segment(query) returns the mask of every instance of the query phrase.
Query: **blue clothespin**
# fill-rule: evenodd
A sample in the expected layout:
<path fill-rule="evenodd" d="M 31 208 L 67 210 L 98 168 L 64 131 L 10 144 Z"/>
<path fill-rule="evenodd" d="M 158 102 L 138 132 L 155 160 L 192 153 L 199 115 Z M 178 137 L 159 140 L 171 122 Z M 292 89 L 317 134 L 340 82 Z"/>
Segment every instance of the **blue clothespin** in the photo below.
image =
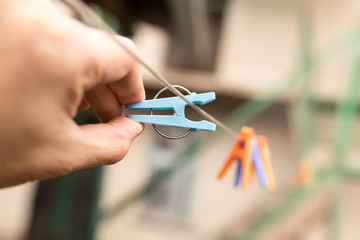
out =
<path fill-rule="evenodd" d="M 194 131 L 198 130 L 212 131 L 216 131 L 216 125 L 212 123 L 205 120 L 199 121 L 194 121 L 188 120 L 185 116 L 185 108 L 188 104 L 183 100 L 179 97 L 170 97 L 166 98 L 162 98 L 143 101 L 135 103 L 128 104 L 124 107 L 129 110 L 174 110 L 174 115 L 127 115 L 127 117 L 138 122 L 158 125 L 179 127 L 184 128 L 188 128 Z M 184 96 L 193 103 L 202 105 L 215 100 L 215 94 L 216 93 L 212 92 L 198 94 L 194 93 Z"/>
<path fill-rule="evenodd" d="M 233 184 L 237 187 L 241 186 L 240 185 L 242 174 L 242 167 L 241 160 L 240 158 L 236 158 L 238 165 L 236 171 L 235 183 Z"/>

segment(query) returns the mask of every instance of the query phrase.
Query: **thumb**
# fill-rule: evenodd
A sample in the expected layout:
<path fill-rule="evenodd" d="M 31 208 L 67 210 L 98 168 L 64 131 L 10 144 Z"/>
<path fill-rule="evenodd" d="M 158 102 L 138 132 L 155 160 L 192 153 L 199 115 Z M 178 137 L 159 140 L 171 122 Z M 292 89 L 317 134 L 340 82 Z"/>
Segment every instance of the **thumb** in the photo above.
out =
<path fill-rule="evenodd" d="M 92 167 L 110 164 L 114 164 L 124 158 L 128 151 L 132 142 L 143 130 L 143 125 L 128 118 L 121 116 L 114 119 L 106 123 L 84 125 L 80 126 L 82 132 L 85 145 L 86 148 L 83 161 L 78 167 L 83 168 Z"/>

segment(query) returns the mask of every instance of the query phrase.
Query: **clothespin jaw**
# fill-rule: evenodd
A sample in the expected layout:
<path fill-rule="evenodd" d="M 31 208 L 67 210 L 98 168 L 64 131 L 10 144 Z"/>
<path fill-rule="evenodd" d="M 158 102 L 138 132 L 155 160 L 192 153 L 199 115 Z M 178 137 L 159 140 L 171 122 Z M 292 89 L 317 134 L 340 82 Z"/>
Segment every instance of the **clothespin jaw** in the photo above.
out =
<path fill-rule="evenodd" d="M 235 181 L 234 185 L 237 187 L 241 185 L 240 184 L 242 176 L 242 172 L 241 165 L 242 167 L 241 160 L 242 159 L 236 159 L 238 163 L 237 164 L 238 166 L 237 167 Z"/>
<path fill-rule="evenodd" d="M 258 146 L 258 140 L 256 136 L 254 135 L 251 140 L 252 161 L 252 163 L 256 171 L 259 183 L 262 188 L 268 189 L 268 183 L 266 174 L 265 170 L 261 156 Z"/>
<path fill-rule="evenodd" d="M 218 175 L 218 179 L 222 179 L 223 177 L 226 173 L 235 159 L 239 160 L 238 161 L 241 166 L 237 168 L 240 169 L 242 174 L 239 173 L 239 177 L 241 174 L 241 179 L 245 178 L 244 177 L 243 174 L 244 170 L 244 166 L 243 161 L 244 163 L 244 158 L 249 158 L 250 154 L 250 151 L 247 156 L 244 154 L 248 153 L 244 151 L 245 145 L 245 138 L 246 140 L 250 139 L 252 129 L 251 129 L 247 127 L 243 127 L 239 132 L 238 137 L 239 135 L 238 139 L 233 146 L 225 161 L 225 162 Z M 249 180 L 249 176 L 245 176 L 248 178 Z M 240 176 L 239 178 L 238 182 L 239 180 L 240 182 Z"/>
<path fill-rule="evenodd" d="M 218 175 L 218 178 L 219 180 L 223 178 L 223 177 L 226 173 L 230 167 L 235 158 L 236 159 L 237 159 L 241 162 L 238 164 L 241 164 L 242 154 L 242 145 L 241 147 L 242 142 L 241 141 L 237 141 L 232 148 L 231 152 L 229 153 L 227 158 L 226 158 L 225 162 Z"/>
<path fill-rule="evenodd" d="M 165 126 L 170 126 L 184 128 L 188 128 L 194 131 L 198 130 L 211 131 L 216 131 L 216 125 L 212 123 L 205 120 L 199 121 L 191 121 L 185 117 L 185 108 L 188 104 L 183 100 L 179 97 L 169 97 L 167 98 L 163 98 L 148 100 L 130 104 L 128 104 L 125 106 L 127 110 L 174 110 L 174 115 L 127 115 L 127 117 L 133 120 L 143 123 Z M 215 94 L 216 93 L 212 92 L 198 94 L 194 93 L 185 96 L 187 99 L 196 104 L 206 104 L 215 100 Z"/>
<path fill-rule="evenodd" d="M 263 136 L 258 136 L 257 139 L 259 149 L 261 157 L 264 167 L 264 169 L 266 173 L 267 186 L 269 190 L 273 190 L 276 188 L 275 183 L 272 166 L 271 161 L 270 151 L 268 146 L 268 142 L 266 138 Z"/>

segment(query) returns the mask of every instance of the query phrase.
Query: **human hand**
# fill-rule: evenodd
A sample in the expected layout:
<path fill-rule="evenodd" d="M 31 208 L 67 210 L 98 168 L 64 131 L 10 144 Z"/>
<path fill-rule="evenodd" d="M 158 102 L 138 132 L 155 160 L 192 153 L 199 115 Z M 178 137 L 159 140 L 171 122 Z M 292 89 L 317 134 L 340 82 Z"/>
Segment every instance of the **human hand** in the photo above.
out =
<path fill-rule="evenodd" d="M 74 170 L 108 164 L 116 163 L 124 157 L 134 139 L 143 129 L 142 125 L 123 116 L 121 106 L 125 104 L 143 100 L 145 96 L 138 63 L 133 59 L 102 32 L 83 25 L 75 20 L 61 15 L 50 5 L 43 1 L 16 0 L 12 1 L 0 0 L 0 171 L 0 187 L 10 186 L 33 180 L 50 178 L 62 175 Z M 78 126 L 73 120 L 79 108 L 86 108 L 90 103 L 102 123 L 97 124 Z M 123 37 L 118 38 L 130 47 L 134 48 L 133 42 Z"/>

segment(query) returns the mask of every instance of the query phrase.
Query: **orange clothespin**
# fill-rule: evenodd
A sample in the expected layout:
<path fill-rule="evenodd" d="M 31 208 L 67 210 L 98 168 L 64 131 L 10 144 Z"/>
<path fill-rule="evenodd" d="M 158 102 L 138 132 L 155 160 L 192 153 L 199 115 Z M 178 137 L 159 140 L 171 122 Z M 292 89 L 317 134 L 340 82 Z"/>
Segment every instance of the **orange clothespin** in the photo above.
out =
<path fill-rule="evenodd" d="M 271 162 L 271 158 L 267 140 L 264 136 L 259 136 L 257 137 L 258 145 L 261 157 L 266 175 L 267 186 L 269 190 L 273 190 L 276 188 L 275 183 L 272 166 Z"/>
<path fill-rule="evenodd" d="M 312 183 L 313 181 L 313 171 L 311 165 L 309 164 L 304 160 L 300 160 L 297 167 L 297 174 L 298 182 L 299 182 L 301 186 L 306 186 Z"/>
<path fill-rule="evenodd" d="M 226 160 L 218 175 L 218 179 L 224 178 L 223 177 L 228 170 L 233 161 L 237 158 L 241 161 L 242 157 L 241 142 L 242 141 L 236 141 L 236 142 L 233 147 L 231 151 L 226 159 Z M 241 136 L 240 133 L 241 133 L 240 131 L 239 136 Z"/>
<path fill-rule="evenodd" d="M 222 178 L 228 170 L 234 160 L 238 159 L 239 161 L 241 172 L 241 179 L 238 176 L 237 178 L 241 180 L 241 186 L 245 189 L 249 186 L 254 175 L 254 169 L 251 162 L 251 144 L 250 142 L 251 138 L 254 134 L 254 130 L 248 127 L 242 127 L 239 133 L 239 140 L 234 145 L 218 175 L 218 179 Z"/>
<path fill-rule="evenodd" d="M 260 184 L 262 187 L 271 190 L 275 188 L 274 176 L 273 175 L 268 145 L 265 137 L 256 137 L 254 129 L 247 127 L 242 127 L 239 133 L 239 136 L 220 171 L 218 175 L 218 179 L 221 179 L 226 173 L 230 167 L 233 162 L 237 162 L 238 164 L 236 172 L 235 182 L 235 186 L 241 185 L 242 189 L 247 189 L 250 185 L 256 172 Z"/>
<path fill-rule="evenodd" d="M 253 180 L 255 175 L 255 170 L 253 165 L 251 163 L 249 173 L 249 179 L 248 177 L 249 182 L 249 186 L 251 182 L 252 183 Z"/>
<path fill-rule="evenodd" d="M 240 133 L 244 143 L 243 149 L 242 168 L 242 179 L 241 184 L 243 189 L 247 189 L 249 186 L 251 182 L 251 177 L 250 175 L 252 166 L 251 155 L 251 141 L 250 143 L 251 137 L 255 136 L 254 135 L 254 131 L 252 128 L 246 127 L 242 127 Z"/>

